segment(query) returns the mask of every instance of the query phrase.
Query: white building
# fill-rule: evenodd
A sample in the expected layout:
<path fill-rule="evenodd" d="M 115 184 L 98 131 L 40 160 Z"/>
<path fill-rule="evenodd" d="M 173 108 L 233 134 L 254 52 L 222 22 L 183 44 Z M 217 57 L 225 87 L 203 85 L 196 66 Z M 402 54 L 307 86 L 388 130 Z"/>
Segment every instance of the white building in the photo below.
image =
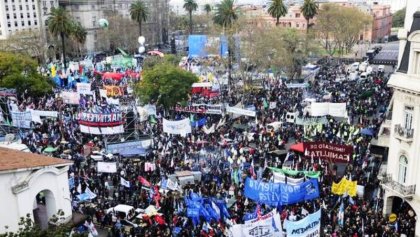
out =
<path fill-rule="evenodd" d="M 64 211 L 64 219 L 69 220 L 72 215 L 71 203 L 67 171 L 72 162 L 65 160 L 29 153 L 4 148 L 0 148 L 0 234 L 9 231 L 17 231 L 20 218 L 30 214 L 34 221 L 44 227 L 47 225 L 49 219 L 60 210 Z M 4 226 L 8 226 L 7 230 Z"/>
<path fill-rule="evenodd" d="M 380 133 L 379 141 L 387 141 L 389 147 L 387 167 L 382 176 L 382 186 L 384 190 L 384 214 L 396 213 L 401 206 L 408 204 L 411 209 L 411 214 L 420 215 L 420 162 L 419 158 L 420 154 L 420 7 L 420 1 L 416 0 L 408 0 L 407 5 L 407 12 L 404 29 L 400 30 L 398 36 L 400 40 L 400 52 L 398 69 L 391 77 L 388 84 L 394 91 L 393 97 L 391 101 L 388 119 L 383 123 L 381 131 L 387 130 L 389 132 Z M 420 223 L 417 219 L 416 226 L 416 236 L 420 236 Z"/>
<path fill-rule="evenodd" d="M 0 3 L 0 40 L 5 39 L 12 34 L 19 31 L 28 30 L 40 30 L 44 28 L 45 21 L 48 17 L 47 15 L 52 7 L 58 7 L 58 0 L 52 0 L 48 1 L 44 0 L 2 0 Z"/>

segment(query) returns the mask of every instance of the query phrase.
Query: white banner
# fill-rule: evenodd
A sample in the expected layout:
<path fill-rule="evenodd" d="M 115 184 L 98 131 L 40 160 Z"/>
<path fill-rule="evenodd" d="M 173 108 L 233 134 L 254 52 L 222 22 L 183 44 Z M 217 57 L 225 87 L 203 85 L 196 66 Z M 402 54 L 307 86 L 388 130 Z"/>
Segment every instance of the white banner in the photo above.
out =
<path fill-rule="evenodd" d="M 92 94 L 91 89 L 91 83 L 76 83 L 77 93 L 82 94 L 90 94 L 88 95 Z"/>
<path fill-rule="evenodd" d="M 286 84 L 287 88 L 306 88 L 310 85 L 307 83 L 288 83 L 290 84 Z"/>
<path fill-rule="evenodd" d="M 275 109 L 276 107 L 276 102 L 270 102 L 269 105 L 269 109 Z"/>
<path fill-rule="evenodd" d="M 346 103 L 321 103 L 313 102 L 310 106 L 311 117 L 312 116 L 321 116 L 330 115 L 334 117 L 346 117 L 347 115 L 346 107 Z"/>
<path fill-rule="evenodd" d="M 116 162 L 98 162 L 97 165 L 97 172 L 108 173 L 116 173 L 117 171 L 117 167 Z"/>
<path fill-rule="evenodd" d="M 60 96 L 63 100 L 64 103 L 69 104 L 79 105 L 80 95 L 80 94 L 76 92 L 72 92 L 64 91 L 62 92 L 61 92 Z"/>
<path fill-rule="evenodd" d="M 287 183 L 293 185 L 297 185 L 302 183 L 303 181 L 304 183 L 304 178 L 294 178 L 288 177 L 283 174 L 279 172 L 273 172 L 273 182 L 276 183 L 286 183 L 286 176 L 287 178 Z"/>
<path fill-rule="evenodd" d="M 30 110 L 32 118 L 32 121 L 38 123 L 42 123 L 41 116 L 44 117 L 51 117 L 55 118 L 58 117 L 58 112 L 56 111 L 48 111 L 34 110 Z"/>
<path fill-rule="evenodd" d="M 274 210 L 268 214 L 263 216 L 258 220 L 249 221 L 248 223 L 244 224 L 233 225 L 229 232 L 229 237 L 276 237 L 283 236 L 280 218 L 280 214 Z"/>
<path fill-rule="evenodd" d="M 180 188 L 178 182 L 174 182 L 170 179 L 167 180 L 167 184 L 166 188 L 174 191 L 176 190 L 180 190 L 178 189 Z"/>
<path fill-rule="evenodd" d="M 83 133 L 99 135 L 107 135 L 124 133 L 124 129 L 123 125 L 116 126 L 112 127 L 89 127 L 91 126 L 80 125 L 80 131 Z"/>
<path fill-rule="evenodd" d="M 191 124 L 189 119 L 187 118 L 185 118 L 185 119 L 177 121 L 172 121 L 164 119 L 163 120 L 163 132 L 170 134 L 178 134 L 184 136 L 186 136 L 186 134 L 191 133 Z"/>
<path fill-rule="evenodd" d="M 321 222 L 321 209 L 316 212 L 312 214 L 310 214 L 306 217 L 305 218 L 298 221 L 290 221 L 286 219 L 284 222 L 284 226 L 286 230 L 287 234 L 287 237 L 304 237 L 321 236 L 320 232 Z"/>
<path fill-rule="evenodd" d="M 24 128 L 30 128 L 30 125 L 32 120 L 32 116 L 30 111 L 20 112 L 16 112 L 12 111 L 11 114 L 12 121 L 12 125 L 15 127 Z"/>
<path fill-rule="evenodd" d="M 235 114 L 247 116 L 251 117 L 255 117 L 256 116 L 256 112 L 254 111 L 244 109 L 236 107 L 229 107 L 229 105 L 226 109 L 226 112 Z"/>

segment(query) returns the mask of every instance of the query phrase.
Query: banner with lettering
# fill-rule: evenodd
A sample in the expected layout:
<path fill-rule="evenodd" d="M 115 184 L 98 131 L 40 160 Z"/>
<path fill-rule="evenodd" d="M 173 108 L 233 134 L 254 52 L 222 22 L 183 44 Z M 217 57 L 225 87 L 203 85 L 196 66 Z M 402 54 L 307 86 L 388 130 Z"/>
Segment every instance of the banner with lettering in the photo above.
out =
<path fill-rule="evenodd" d="M 249 110 L 236 107 L 232 107 L 228 106 L 226 109 L 226 112 L 229 113 L 240 115 L 252 117 L 255 117 L 256 115 L 256 111 Z"/>
<path fill-rule="evenodd" d="M 108 135 L 119 134 L 124 133 L 124 129 L 123 125 L 116 126 L 110 127 L 94 127 L 82 125 L 79 126 L 81 132 L 84 133 L 98 135 Z"/>
<path fill-rule="evenodd" d="M 274 210 L 269 213 L 265 215 L 260 217 L 260 219 L 256 219 L 248 221 L 244 224 L 240 224 L 234 225 L 230 228 L 228 232 L 230 237 L 274 237 L 283 236 L 282 231 L 280 216 L 281 215 Z"/>
<path fill-rule="evenodd" d="M 106 91 L 106 95 L 109 96 L 123 96 L 125 94 L 124 91 L 125 88 L 124 87 L 116 86 L 104 86 L 104 88 Z"/>
<path fill-rule="evenodd" d="M 107 173 L 116 173 L 117 171 L 117 167 L 116 162 L 98 162 L 97 165 L 97 170 L 98 172 Z"/>
<path fill-rule="evenodd" d="M 339 181 L 341 182 L 337 183 L 333 182 L 331 190 L 332 193 L 338 195 L 342 195 L 347 192 L 348 195 L 352 197 L 356 196 L 357 194 L 357 181 L 352 181 L 348 180 L 344 177 Z"/>
<path fill-rule="evenodd" d="M 254 180 L 248 177 L 245 182 L 245 189 L 244 193 L 246 197 L 251 199 L 257 202 L 263 203 L 267 205 L 274 206 L 292 204 L 297 203 L 302 201 L 311 200 L 319 197 L 319 188 L 317 179 L 311 179 L 307 181 L 295 185 L 283 183 L 264 182 L 258 180 Z"/>
<path fill-rule="evenodd" d="M 313 102 L 310 106 L 310 110 L 311 116 L 324 116 L 329 115 L 335 117 L 345 117 L 347 116 L 346 103 L 326 103 Z"/>
<path fill-rule="evenodd" d="M 191 133 L 191 126 L 190 121 L 187 117 L 186 119 L 176 121 L 172 121 L 164 119 L 163 120 L 163 132 L 170 134 L 178 134 L 184 136 L 189 133 Z"/>
<path fill-rule="evenodd" d="M 194 104 L 190 106 L 185 106 L 185 107 L 178 105 L 175 107 L 175 111 L 180 112 L 198 113 L 203 114 L 222 114 L 222 105 L 220 104 L 211 105 L 203 104 Z"/>
<path fill-rule="evenodd" d="M 76 92 L 62 91 L 60 94 L 60 96 L 63 100 L 64 103 L 67 104 L 79 105 L 80 95 L 80 94 Z"/>
<path fill-rule="evenodd" d="M 316 212 L 311 214 L 310 214 L 306 217 L 305 218 L 298 221 L 291 221 L 286 219 L 284 222 L 284 226 L 286 230 L 287 236 L 288 237 L 306 237 L 321 236 L 320 230 L 321 224 L 321 209 Z"/>
<path fill-rule="evenodd" d="M 319 158 L 325 160 L 337 162 L 346 163 L 350 162 L 350 158 L 352 157 L 353 150 L 352 146 L 334 144 L 323 142 L 304 142 L 303 144 L 305 152 L 305 156 Z"/>
<path fill-rule="evenodd" d="M 11 114 L 12 121 L 12 125 L 15 127 L 22 128 L 30 128 L 32 119 L 32 116 L 30 111 L 20 112 L 12 111 Z"/>
<path fill-rule="evenodd" d="M 118 126 L 123 124 L 123 117 L 121 112 L 111 113 L 96 113 L 86 112 L 82 112 L 78 114 L 78 118 L 79 124 L 87 126 L 98 127 L 107 127 Z"/>
<path fill-rule="evenodd" d="M 58 112 L 56 111 L 48 111 L 34 110 L 30 110 L 31 112 L 32 120 L 33 122 L 42 123 L 42 121 L 40 117 L 49 117 L 54 118 L 58 117 Z"/>

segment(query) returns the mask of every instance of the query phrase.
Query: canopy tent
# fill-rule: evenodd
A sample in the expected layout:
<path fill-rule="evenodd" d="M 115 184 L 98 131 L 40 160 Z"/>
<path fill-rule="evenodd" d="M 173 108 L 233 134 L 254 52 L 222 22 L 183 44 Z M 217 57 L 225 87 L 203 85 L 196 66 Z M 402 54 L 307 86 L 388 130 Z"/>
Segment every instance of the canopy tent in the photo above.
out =
<path fill-rule="evenodd" d="M 126 147 L 128 148 L 121 151 L 120 150 L 120 155 L 123 157 L 128 158 L 141 156 L 144 157 L 148 154 L 148 152 L 145 148 L 139 147 Z"/>
<path fill-rule="evenodd" d="M 304 147 L 303 143 L 296 143 L 298 144 L 294 144 L 290 147 L 290 151 L 291 150 L 303 153 L 304 151 Z"/>
<path fill-rule="evenodd" d="M 111 79 L 119 81 L 123 78 L 123 74 L 119 73 L 111 72 L 105 72 L 104 74 L 103 72 L 102 79 Z"/>

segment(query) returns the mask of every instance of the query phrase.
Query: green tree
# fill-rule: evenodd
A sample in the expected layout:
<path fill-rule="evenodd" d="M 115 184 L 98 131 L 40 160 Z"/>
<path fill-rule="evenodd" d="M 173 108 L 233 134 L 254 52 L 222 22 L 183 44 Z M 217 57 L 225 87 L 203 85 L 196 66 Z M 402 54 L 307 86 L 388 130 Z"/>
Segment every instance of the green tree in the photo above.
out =
<path fill-rule="evenodd" d="M 12 88 L 16 89 L 18 93 L 22 93 L 26 91 L 32 95 L 39 96 L 43 95 L 52 91 L 52 82 L 38 73 L 37 68 L 37 62 L 26 55 L 11 53 L 0 52 L 0 87 Z"/>
<path fill-rule="evenodd" d="M 283 0 L 272 0 L 269 5 L 268 12 L 273 18 L 276 18 L 276 24 L 277 26 L 281 23 L 279 21 L 280 17 L 285 16 L 287 13 L 287 9 L 283 2 Z"/>
<path fill-rule="evenodd" d="M 139 31 L 140 37 L 142 34 L 142 23 L 147 21 L 149 14 L 149 10 L 145 3 L 141 1 L 137 1 L 133 3 L 132 3 L 130 7 L 130 11 L 131 19 L 137 22 L 139 26 Z"/>
<path fill-rule="evenodd" d="M 156 56 L 146 57 L 143 62 L 143 68 L 146 69 L 150 69 L 160 64 L 164 64 L 166 63 L 174 66 L 178 66 L 181 59 L 181 56 L 178 56 L 174 54 L 165 54 L 165 56 L 163 57 Z"/>
<path fill-rule="evenodd" d="M 316 4 L 314 0 L 305 0 L 304 3 L 301 8 L 301 11 L 307 22 L 306 28 L 307 34 L 310 26 L 310 20 L 313 19 L 318 12 L 319 6 L 318 8 L 317 2 Z"/>
<path fill-rule="evenodd" d="M 204 11 L 205 11 L 208 16 L 212 10 L 212 8 L 210 4 L 205 4 L 204 7 Z"/>
<path fill-rule="evenodd" d="M 66 69 L 66 61 L 65 42 L 65 38 L 69 36 L 72 32 L 72 20 L 65 9 L 61 7 L 57 8 L 53 7 L 47 21 L 48 23 L 48 30 L 56 37 L 59 35 L 61 39 L 62 49 L 63 59 L 64 69 Z"/>
<path fill-rule="evenodd" d="M 228 40 L 228 83 L 231 84 L 232 82 L 232 59 L 233 55 L 232 51 L 233 45 L 232 47 L 233 41 L 233 32 L 231 32 L 232 28 L 234 24 L 238 19 L 239 14 L 237 10 L 234 6 L 234 0 L 223 0 L 222 2 L 216 5 L 215 13 L 213 19 L 214 23 L 222 27 L 227 34 Z"/>
<path fill-rule="evenodd" d="M 184 3 L 183 8 L 188 12 L 189 16 L 189 33 L 192 34 L 193 30 L 192 12 L 197 10 L 198 8 L 198 6 L 195 0 L 184 0 Z"/>
<path fill-rule="evenodd" d="M 392 23 L 392 27 L 403 27 L 404 25 L 405 18 L 406 12 L 406 8 L 402 8 L 404 9 L 399 10 L 393 14 Z"/>
<path fill-rule="evenodd" d="M 198 82 L 198 77 L 192 73 L 175 66 L 168 63 L 160 63 L 151 68 L 143 70 L 142 80 L 135 85 L 135 91 L 142 103 L 147 103 L 151 101 L 155 101 L 160 105 L 167 109 L 168 109 L 174 106 L 178 103 L 187 101 L 191 93 L 191 87 L 193 83 Z"/>
<path fill-rule="evenodd" d="M 86 41 L 87 33 L 86 29 L 82 26 L 80 22 L 73 21 L 72 35 L 71 35 L 77 46 L 79 52 L 79 56 L 81 53 L 81 47 Z"/>

